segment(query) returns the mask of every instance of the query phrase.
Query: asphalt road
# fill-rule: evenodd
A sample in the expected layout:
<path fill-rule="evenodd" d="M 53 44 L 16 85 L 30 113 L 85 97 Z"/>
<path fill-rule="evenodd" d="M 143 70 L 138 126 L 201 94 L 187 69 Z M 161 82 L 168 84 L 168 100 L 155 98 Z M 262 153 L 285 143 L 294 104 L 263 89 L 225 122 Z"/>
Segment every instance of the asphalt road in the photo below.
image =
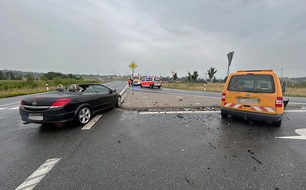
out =
<path fill-rule="evenodd" d="M 0 189 L 15 189 L 29 177 L 26 186 L 30 186 L 37 179 L 44 176 L 34 189 L 236 189 L 306 189 L 306 140 L 282 139 L 276 137 L 300 136 L 294 130 L 305 128 L 305 112 L 289 112 L 284 114 L 283 123 L 280 128 L 275 128 L 267 123 L 242 120 L 222 119 L 219 112 L 212 112 L 193 114 L 161 114 L 115 109 L 104 113 L 100 120 L 89 130 L 85 130 L 73 123 L 55 126 L 43 126 L 35 124 L 23 125 L 15 107 L 19 105 L 21 97 L 0 100 L 0 113 L 1 122 L 0 127 Z M 124 81 L 106 84 L 120 92 L 127 85 Z M 30 176 L 42 166 L 50 171 L 43 170 Z M 160 89 L 164 92 L 171 89 Z M 48 164 L 55 163 L 53 168 Z M 302 135 L 306 136 L 304 132 L 299 131 Z M 177 93 L 182 91 L 174 91 L 170 93 Z M 56 158 L 56 163 L 51 160 Z"/>

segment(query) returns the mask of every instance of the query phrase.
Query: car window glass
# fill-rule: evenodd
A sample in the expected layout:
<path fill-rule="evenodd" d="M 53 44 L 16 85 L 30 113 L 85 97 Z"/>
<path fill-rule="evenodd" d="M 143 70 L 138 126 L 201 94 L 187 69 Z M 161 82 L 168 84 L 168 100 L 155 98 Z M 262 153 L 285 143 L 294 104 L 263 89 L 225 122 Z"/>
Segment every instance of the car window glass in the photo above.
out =
<path fill-rule="evenodd" d="M 228 90 L 231 91 L 251 92 L 262 93 L 273 93 L 275 92 L 274 81 L 272 76 L 270 75 L 238 75 L 232 77 L 229 83 Z"/>
<path fill-rule="evenodd" d="M 145 81 L 152 81 L 152 78 L 145 78 Z"/>
<path fill-rule="evenodd" d="M 97 93 L 102 94 L 110 94 L 110 89 L 107 89 L 109 88 L 102 86 L 97 85 L 93 86 L 93 87 Z"/>
<path fill-rule="evenodd" d="M 87 87 L 87 88 L 83 90 L 83 94 L 96 94 L 95 90 L 90 86 Z"/>
<path fill-rule="evenodd" d="M 161 79 L 159 78 L 154 78 L 154 81 L 161 81 Z"/>

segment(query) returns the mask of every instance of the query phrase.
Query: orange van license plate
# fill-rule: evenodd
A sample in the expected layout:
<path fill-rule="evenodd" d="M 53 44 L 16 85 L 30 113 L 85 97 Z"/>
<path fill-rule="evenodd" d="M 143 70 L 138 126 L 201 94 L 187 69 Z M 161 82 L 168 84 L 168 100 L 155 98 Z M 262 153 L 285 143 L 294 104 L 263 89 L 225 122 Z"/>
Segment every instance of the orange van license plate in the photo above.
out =
<path fill-rule="evenodd" d="M 238 103 L 254 104 L 258 104 L 258 99 L 238 99 Z"/>

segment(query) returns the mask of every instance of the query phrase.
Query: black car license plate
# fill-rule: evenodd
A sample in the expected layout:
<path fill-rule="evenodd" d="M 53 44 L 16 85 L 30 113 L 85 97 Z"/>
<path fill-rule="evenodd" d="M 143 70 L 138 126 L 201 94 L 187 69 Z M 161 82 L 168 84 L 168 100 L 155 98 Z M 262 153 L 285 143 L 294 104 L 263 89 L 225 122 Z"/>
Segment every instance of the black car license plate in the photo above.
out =
<path fill-rule="evenodd" d="M 39 114 L 41 113 L 37 114 L 29 114 L 29 120 L 31 120 L 42 121 L 43 119 L 43 114 Z"/>

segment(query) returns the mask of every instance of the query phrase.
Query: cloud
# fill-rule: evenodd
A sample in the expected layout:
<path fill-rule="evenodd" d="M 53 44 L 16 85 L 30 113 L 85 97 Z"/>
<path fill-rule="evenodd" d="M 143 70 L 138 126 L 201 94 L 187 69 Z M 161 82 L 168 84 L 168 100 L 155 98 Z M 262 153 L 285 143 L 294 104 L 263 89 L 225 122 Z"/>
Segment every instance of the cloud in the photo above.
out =
<path fill-rule="evenodd" d="M 216 75 L 219 79 L 225 77 L 227 68 L 227 59 L 226 54 L 230 51 L 235 51 L 231 71 L 242 69 L 263 69 L 272 68 L 280 74 L 282 67 L 284 76 L 304 76 L 306 69 L 303 65 L 306 39 L 304 36 L 306 27 L 304 20 L 306 12 L 306 4 L 302 1 L 289 2 L 284 0 L 276 1 L 261 0 L 255 1 L 236 0 L 224 1 L 160 1 L 137 0 L 131 1 L 78 1 L 74 0 L 58 1 L 51 0 L 35 1 L 13 1 L 5 0 L 0 2 L 0 20 L 1 24 L 0 37 L 0 66 L 4 69 L 11 69 L 43 72 L 54 71 L 66 73 L 95 74 L 127 74 L 131 73 L 128 65 L 133 61 L 138 65 L 137 71 L 141 74 L 164 75 L 171 75 L 171 71 L 177 71 L 179 77 L 186 76 L 188 71 L 198 71 L 201 78 L 210 67 L 215 67 L 218 71 Z"/>

